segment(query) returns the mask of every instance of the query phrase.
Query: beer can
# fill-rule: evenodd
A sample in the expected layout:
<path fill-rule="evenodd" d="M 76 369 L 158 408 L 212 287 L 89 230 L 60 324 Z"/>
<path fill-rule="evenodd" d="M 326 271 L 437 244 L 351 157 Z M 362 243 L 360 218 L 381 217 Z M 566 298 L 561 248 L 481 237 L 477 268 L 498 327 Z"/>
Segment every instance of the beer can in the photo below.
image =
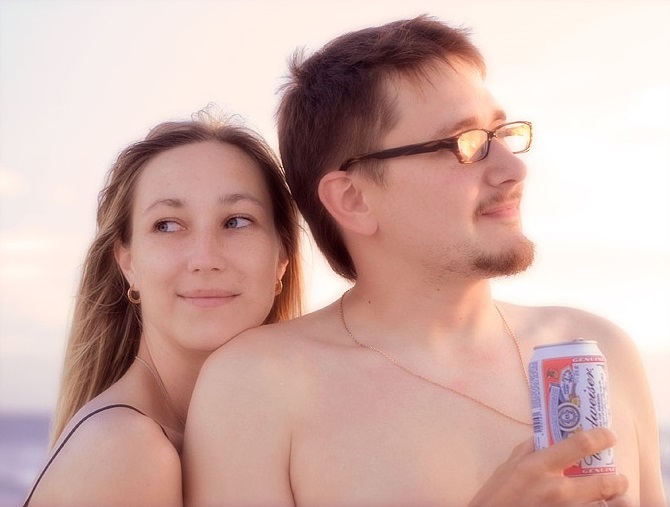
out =
<path fill-rule="evenodd" d="M 611 427 L 611 411 L 609 401 L 608 381 L 606 360 L 595 341 L 579 338 L 573 341 L 535 347 L 533 356 L 529 365 L 529 377 L 535 450 L 542 449 L 568 438 L 576 432 L 597 427 Z M 616 473 L 613 449 L 611 448 L 584 458 L 563 472 L 568 476 L 579 476 Z"/>

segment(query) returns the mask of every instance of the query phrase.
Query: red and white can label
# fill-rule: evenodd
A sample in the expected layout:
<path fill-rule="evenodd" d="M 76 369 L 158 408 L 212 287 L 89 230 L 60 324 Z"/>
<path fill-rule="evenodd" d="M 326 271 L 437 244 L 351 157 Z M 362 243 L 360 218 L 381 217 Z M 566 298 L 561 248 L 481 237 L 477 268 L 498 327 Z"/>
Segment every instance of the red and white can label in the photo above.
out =
<path fill-rule="evenodd" d="M 535 355 L 529 366 L 529 378 L 531 386 L 531 396 L 535 446 L 536 450 L 542 449 L 568 438 L 575 432 L 598 427 L 611 427 L 611 415 L 610 411 L 606 361 L 593 341 L 597 355 L 573 355 L 565 357 L 552 357 L 547 347 Z M 616 473 L 613 448 L 586 457 L 564 471 L 567 476 L 576 476 Z"/>

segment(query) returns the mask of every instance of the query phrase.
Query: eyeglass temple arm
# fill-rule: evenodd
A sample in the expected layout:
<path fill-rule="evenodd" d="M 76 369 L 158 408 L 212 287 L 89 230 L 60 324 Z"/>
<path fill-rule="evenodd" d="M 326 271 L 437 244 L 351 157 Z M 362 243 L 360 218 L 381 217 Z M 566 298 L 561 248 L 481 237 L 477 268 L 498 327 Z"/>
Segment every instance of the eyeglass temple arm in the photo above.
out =
<path fill-rule="evenodd" d="M 458 146 L 458 140 L 452 138 L 444 139 L 409 145 L 401 147 L 389 149 L 362 155 L 348 160 L 341 166 L 340 170 L 346 170 L 352 165 L 361 161 L 370 159 L 383 160 L 403 156 L 434 152 L 442 149 L 453 150 L 457 150 Z"/>

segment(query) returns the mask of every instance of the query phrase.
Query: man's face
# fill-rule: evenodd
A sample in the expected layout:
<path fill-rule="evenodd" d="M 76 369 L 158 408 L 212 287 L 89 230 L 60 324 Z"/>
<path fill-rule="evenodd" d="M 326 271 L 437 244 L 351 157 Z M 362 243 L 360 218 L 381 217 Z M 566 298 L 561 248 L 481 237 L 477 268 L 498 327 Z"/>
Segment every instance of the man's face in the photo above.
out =
<path fill-rule="evenodd" d="M 533 261 L 533 245 L 522 233 L 519 208 L 526 171 L 525 164 L 494 137 L 487 158 L 472 164 L 460 164 L 454 153 L 447 150 L 392 159 L 385 162 L 385 184 L 374 189 L 370 187 L 369 199 L 380 222 L 381 240 L 388 242 L 388 248 L 411 262 L 416 262 L 428 269 L 431 276 L 455 274 L 478 278 L 512 274 L 526 269 Z M 428 80 L 399 79 L 388 86 L 399 114 L 399 121 L 383 139 L 379 150 L 454 136 L 468 129 L 479 128 L 492 130 L 509 120 L 486 88 L 478 72 L 470 66 L 459 62 L 452 65 L 443 64 L 428 72 Z"/>

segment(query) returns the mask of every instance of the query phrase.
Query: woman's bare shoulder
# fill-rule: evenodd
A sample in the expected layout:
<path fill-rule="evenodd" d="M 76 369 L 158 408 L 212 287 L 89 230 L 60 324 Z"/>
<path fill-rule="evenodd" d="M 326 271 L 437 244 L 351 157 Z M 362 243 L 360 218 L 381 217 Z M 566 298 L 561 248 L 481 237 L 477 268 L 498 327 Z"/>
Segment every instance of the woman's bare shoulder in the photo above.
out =
<path fill-rule="evenodd" d="M 54 448 L 57 453 L 42 479 L 30 503 L 31 507 L 43 505 L 181 505 L 181 466 L 177 452 L 157 423 L 148 417 L 127 406 L 117 405 L 106 408 L 90 403 L 80 410 L 66 429 Z"/>

